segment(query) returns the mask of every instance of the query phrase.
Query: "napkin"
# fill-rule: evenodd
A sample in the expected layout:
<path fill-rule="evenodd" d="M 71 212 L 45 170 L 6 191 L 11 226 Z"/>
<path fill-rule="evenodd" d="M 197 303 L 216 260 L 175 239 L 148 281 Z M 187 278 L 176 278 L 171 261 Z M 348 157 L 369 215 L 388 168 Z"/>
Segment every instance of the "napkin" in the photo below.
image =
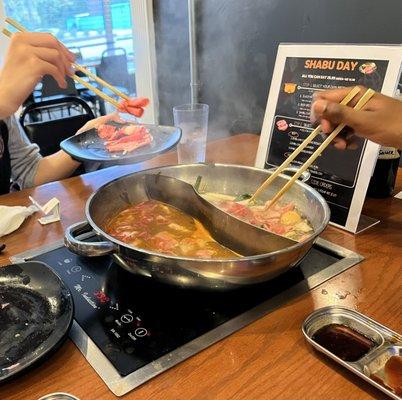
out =
<path fill-rule="evenodd" d="M 38 219 L 38 222 L 44 225 L 54 222 L 60 221 L 60 203 L 58 199 L 57 198 L 53 198 L 46 203 L 46 204 L 42 206 L 38 203 L 30 196 L 29 197 L 30 200 L 36 208 L 44 214 L 44 216 Z"/>
<path fill-rule="evenodd" d="M 55 222 L 60 221 L 60 203 L 57 198 L 53 198 L 44 205 L 42 206 L 31 197 L 29 198 L 33 204 L 29 207 L 21 206 L 4 206 L 0 205 L 0 237 L 11 233 L 19 228 L 27 217 L 38 211 L 42 212 L 45 215 L 37 220 L 43 225 Z"/>
<path fill-rule="evenodd" d="M 27 217 L 31 215 L 39 209 L 34 205 L 28 207 L 20 206 L 0 206 L 0 237 L 8 234 L 18 229 Z"/>

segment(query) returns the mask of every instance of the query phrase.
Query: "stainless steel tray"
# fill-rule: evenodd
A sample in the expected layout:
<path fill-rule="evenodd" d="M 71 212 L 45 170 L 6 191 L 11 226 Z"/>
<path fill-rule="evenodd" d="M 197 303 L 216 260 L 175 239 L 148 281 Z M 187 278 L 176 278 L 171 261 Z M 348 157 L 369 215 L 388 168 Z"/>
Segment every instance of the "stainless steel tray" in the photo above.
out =
<path fill-rule="evenodd" d="M 402 399 L 393 391 L 372 378 L 373 374 L 380 380 L 384 380 L 384 364 L 393 356 L 402 356 L 402 336 L 373 320 L 360 313 L 350 309 L 336 306 L 329 306 L 317 310 L 310 314 L 303 323 L 302 327 L 302 331 L 307 341 L 317 350 L 323 353 L 365 380 L 394 399 Z M 350 362 L 343 360 L 327 349 L 316 342 L 313 338 L 314 334 L 321 328 L 331 324 L 338 324 L 346 326 L 360 333 L 370 339 L 374 342 L 374 347 L 356 361 Z"/>

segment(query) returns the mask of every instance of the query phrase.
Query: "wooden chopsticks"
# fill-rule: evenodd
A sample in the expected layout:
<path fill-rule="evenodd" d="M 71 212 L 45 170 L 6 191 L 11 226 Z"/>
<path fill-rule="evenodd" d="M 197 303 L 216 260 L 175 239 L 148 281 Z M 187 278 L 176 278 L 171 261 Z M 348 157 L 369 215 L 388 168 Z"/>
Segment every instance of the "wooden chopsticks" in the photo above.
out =
<path fill-rule="evenodd" d="M 82 72 L 90 78 L 94 80 L 103 86 L 108 88 L 112 91 L 118 96 L 126 100 L 129 100 L 129 96 L 126 94 L 122 92 L 112 85 L 105 81 L 101 78 L 84 67 L 77 63 L 73 63 L 73 67 L 74 66 L 76 70 L 78 70 Z"/>
<path fill-rule="evenodd" d="M 86 75 L 103 86 L 109 89 L 118 96 L 125 100 L 129 100 L 129 96 L 116 88 L 112 85 L 100 78 L 84 67 L 77 63 L 73 63 L 73 67 Z M 97 95 L 117 108 L 119 107 L 119 102 L 114 99 L 103 92 L 80 77 L 75 74 L 71 77 L 85 87 L 92 91 Z M 29 32 L 26 28 L 18 22 L 11 18 L 7 17 L 4 21 L 9 24 L 18 30 L 22 32 Z M 2 33 L 9 37 L 12 37 L 12 32 L 5 28 L 2 31 Z"/>
<path fill-rule="evenodd" d="M 347 125 L 343 124 L 339 124 L 334 130 L 323 142 L 292 177 L 271 200 L 268 206 L 269 207 L 276 203 L 279 199 L 293 184 L 311 165 L 321 154 L 323 151 L 342 130 Z M 256 198 L 258 194 L 270 184 L 290 163 L 314 138 L 320 131 L 321 127 L 319 126 L 314 130 L 292 154 L 256 191 L 249 201 L 251 201 Z M 368 89 L 363 95 L 353 109 L 359 110 L 362 109 L 375 93 L 372 89 Z M 359 87 L 354 87 L 342 101 L 341 104 L 345 105 L 351 101 L 360 91 Z"/>
<path fill-rule="evenodd" d="M 319 125 L 310 134 L 295 150 L 273 173 L 256 191 L 253 195 L 249 200 L 250 202 L 255 201 L 259 194 L 264 190 L 275 180 L 277 176 L 281 174 L 302 151 L 321 131 L 321 125 Z M 346 105 L 360 92 L 360 88 L 356 85 L 345 97 L 340 104 Z"/>

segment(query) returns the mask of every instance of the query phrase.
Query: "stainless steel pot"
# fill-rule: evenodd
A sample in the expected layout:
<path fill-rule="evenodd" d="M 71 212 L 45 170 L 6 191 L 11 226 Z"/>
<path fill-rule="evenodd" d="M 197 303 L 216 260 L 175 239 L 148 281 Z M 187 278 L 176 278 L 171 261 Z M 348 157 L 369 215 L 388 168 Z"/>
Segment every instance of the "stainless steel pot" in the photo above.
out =
<path fill-rule="evenodd" d="M 314 229 L 314 234 L 307 240 L 278 251 L 230 260 L 211 260 L 175 257 L 144 250 L 131 246 L 108 235 L 103 229 L 109 218 L 128 206 L 148 199 L 148 195 L 144 187 L 144 175 L 161 173 L 161 174 L 183 180 L 194 185 L 198 176 L 202 176 L 201 186 L 204 191 L 235 195 L 254 192 L 257 188 L 272 172 L 250 167 L 222 164 L 191 164 L 157 168 L 124 176 L 104 185 L 88 199 L 86 206 L 87 221 L 72 225 L 66 230 L 65 237 L 66 246 L 75 253 L 86 256 L 97 256 L 110 254 L 116 262 L 128 271 L 175 285 L 186 287 L 219 290 L 225 290 L 262 282 L 274 278 L 299 262 L 309 250 L 317 237 L 328 224 L 330 214 L 328 206 L 320 194 L 303 182 L 297 181 L 283 197 L 283 202 L 294 202 L 299 211 L 308 218 Z M 262 196 L 261 200 L 267 200 L 288 180 L 289 176 L 281 175 Z M 79 239 L 81 234 L 92 229 L 102 241 L 87 242 Z"/>

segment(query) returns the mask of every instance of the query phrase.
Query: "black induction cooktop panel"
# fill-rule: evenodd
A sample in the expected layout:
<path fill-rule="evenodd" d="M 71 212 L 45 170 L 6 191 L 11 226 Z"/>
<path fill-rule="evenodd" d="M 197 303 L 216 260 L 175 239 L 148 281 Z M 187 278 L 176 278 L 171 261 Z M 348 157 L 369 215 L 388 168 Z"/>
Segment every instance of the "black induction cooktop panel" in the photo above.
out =
<path fill-rule="evenodd" d="M 175 288 L 133 275 L 112 262 L 109 257 L 90 258 L 77 256 L 64 247 L 53 250 L 32 259 L 45 262 L 59 274 L 73 293 L 75 308 L 74 319 L 101 350 L 121 375 L 125 376 L 265 301 L 331 265 L 340 259 L 335 255 L 318 248 L 313 248 L 298 267 L 293 268 L 286 273 L 268 283 L 234 291 L 218 293 Z"/>

